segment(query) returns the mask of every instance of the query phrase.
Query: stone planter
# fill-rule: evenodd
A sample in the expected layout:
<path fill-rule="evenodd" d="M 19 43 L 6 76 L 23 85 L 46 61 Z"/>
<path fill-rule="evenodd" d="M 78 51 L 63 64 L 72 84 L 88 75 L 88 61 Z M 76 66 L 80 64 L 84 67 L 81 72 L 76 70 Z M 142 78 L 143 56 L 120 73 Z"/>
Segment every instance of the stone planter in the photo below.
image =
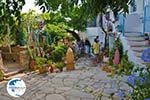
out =
<path fill-rule="evenodd" d="M 1 69 L 0 72 L 0 81 L 4 80 L 4 73 Z"/>
<path fill-rule="evenodd" d="M 48 70 L 50 73 L 54 73 L 54 67 L 51 65 L 49 65 L 48 68 Z"/>
<path fill-rule="evenodd" d="M 29 57 L 27 53 L 27 51 L 20 51 L 19 56 L 19 62 L 21 66 L 28 66 L 29 64 Z"/>
<path fill-rule="evenodd" d="M 29 64 L 29 69 L 33 70 L 34 72 L 36 69 L 36 63 L 34 59 L 30 59 Z"/>
<path fill-rule="evenodd" d="M 23 66 L 28 66 L 29 62 L 28 63 L 29 59 L 28 61 L 29 57 L 27 53 L 27 48 L 23 46 L 11 46 L 12 51 L 11 49 L 12 52 L 10 54 L 8 46 L 2 46 L 4 47 L 0 47 L 0 48 L 2 51 L 2 57 L 4 61 L 11 62 L 15 62 L 19 64 L 21 65 L 19 66 L 25 67 Z"/>

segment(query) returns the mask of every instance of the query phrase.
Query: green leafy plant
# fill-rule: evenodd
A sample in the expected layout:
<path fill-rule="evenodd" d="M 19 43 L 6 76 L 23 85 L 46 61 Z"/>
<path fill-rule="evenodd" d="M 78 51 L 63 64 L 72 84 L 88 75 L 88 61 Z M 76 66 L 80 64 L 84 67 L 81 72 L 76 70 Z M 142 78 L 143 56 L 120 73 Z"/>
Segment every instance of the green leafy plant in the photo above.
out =
<path fill-rule="evenodd" d="M 47 64 L 52 65 L 53 63 L 53 61 L 52 60 L 48 60 L 47 63 Z"/>
<path fill-rule="evenodd" d="M 62 71 L 64 66 L 65 66 L 65 63 L 63 62 L 58 62 L 54 65 L 61 71 Z"/>
<path fill-rule="evenodd" d="M 134 63 L 130 62 L 128 59 L 127 51 L 126 50 L 125 54 L 122 55 L 121 61 L 118 67 L 119 67 L 118 72 L 118 74 L 122 74 L 129 75 L 132 73 L 134 67 Z"/>
<path fill-rule="evenodd" d="M 37 66 L 37 67 L 42 68 L 45 63 L 46 63 L 47 59 L 42 57 L 36 57 L 35 59 Z"/>
<path fill-rule="evenodd" d="M 57 62 L 63 61 L 63 59 L 66 53 L 67 49 L 67 47 L 66 46 L 58 45 L 60 46 L 55 46 L 55 49 L 52 51 L 51 56 L 52 61 Z"/>

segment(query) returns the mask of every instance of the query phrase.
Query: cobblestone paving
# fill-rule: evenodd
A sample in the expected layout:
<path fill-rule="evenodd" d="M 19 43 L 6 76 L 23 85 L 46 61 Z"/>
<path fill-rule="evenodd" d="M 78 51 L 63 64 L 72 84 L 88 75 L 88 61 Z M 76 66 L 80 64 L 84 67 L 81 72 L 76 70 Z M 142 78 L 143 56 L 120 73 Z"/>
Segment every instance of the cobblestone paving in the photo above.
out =
<path fill-rule="evenodd" d="M 59 73 L 51 73 L 53 74 L 48 73 L 45 75 L 38 75 L 35 73 L 25 73 L 27 74 L 21 76 L 21 78 L 25 81 L 27 88 L 26 92 L 23 96 L 18 98 L 14 98 L 10 96 L 9 95 L 6 90 L 6 83 L 4 84 L 0 84 L 0 100 L 127 100 L 126 94 L 127 95 L 129 94 L 130 89 L 126 83 L 126 77 L 116 76 L 112 78 L 113 77 L 108 77 L 107 73 L 103 72 L 100 67 L 101 66 L 94 66 L 89 59 L 90 58 L 80 58 L 76 63 L 76 70 L 67 72 L 66 71 Z M 119 92 L 121 91 L 125 91 L 125 93 L 123 99 L 119 97 Z"/>

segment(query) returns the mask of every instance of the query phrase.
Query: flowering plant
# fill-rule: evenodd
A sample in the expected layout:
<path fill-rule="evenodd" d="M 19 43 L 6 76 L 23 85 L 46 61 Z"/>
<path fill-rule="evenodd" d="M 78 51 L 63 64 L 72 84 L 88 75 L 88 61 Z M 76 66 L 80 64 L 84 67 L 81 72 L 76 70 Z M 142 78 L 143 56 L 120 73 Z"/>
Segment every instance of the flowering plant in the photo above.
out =
<path fill-rule="evenodd" d="M 131 88 L 132 86 L 132 90 L 129 92 L 131 92 L 131 96 L 133 100 L 150 100 L 150 68 L 143 68 L 139 69 L 139 68 L 135 70 L 136 74 L 133 74 L 128 77 L 128 83 Z"/>

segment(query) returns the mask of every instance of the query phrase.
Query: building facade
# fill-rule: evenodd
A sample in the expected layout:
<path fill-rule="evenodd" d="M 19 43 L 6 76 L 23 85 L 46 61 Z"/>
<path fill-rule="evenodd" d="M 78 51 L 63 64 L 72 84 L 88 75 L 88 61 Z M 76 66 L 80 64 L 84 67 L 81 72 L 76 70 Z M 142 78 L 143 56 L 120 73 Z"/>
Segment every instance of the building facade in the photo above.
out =
<path fill-rule="evenodd" d="M 150 10 L 150 0 L 132 0 L 130 5 L 129 6 L 129 14 L 126 16 L 124 26 L 124 31 L 127 32 L 136 32 L 140 33 L 139 32 L 143 34 L 144 33 L 150 33 L 150 12 L 149 14 Z"/>

